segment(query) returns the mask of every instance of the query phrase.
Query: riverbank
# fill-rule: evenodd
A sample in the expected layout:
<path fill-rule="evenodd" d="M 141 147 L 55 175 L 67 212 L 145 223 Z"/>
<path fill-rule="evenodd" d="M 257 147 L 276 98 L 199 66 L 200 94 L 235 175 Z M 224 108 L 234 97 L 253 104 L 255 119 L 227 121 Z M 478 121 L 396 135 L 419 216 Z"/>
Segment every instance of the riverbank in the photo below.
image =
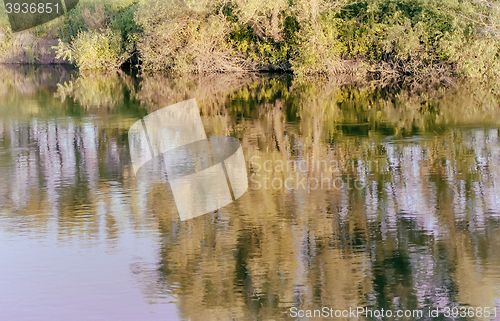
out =
<path fill-rule="evenodd" d="M 125 65 L 132 65 L 144 73 L 170 72 L 180 74 L 243 73 L 259 71 L 289 72 L 298 77 L 320 76 L 329 77 L 347 76 L 357 81 L 374 80 L 383 83 L 401 83 L 409 87 L 448 84 L 460 79 L 469 79 L 480 82 L 500 83 L 500 4 L 490 1 L 477 1 L 387 0 L 365 1 L 340 0 L 334 2 L 301 0 L 291 3 L 281 0 L 270 3 L 253 0 L 207 1 L 202 2 L 146 0 L 135 2 L 124 0 L 110 1 L 105 4 L 89 0 L 82 2 L 67 15 L 50 23 L 25 32 L 13 34 L 9 31 L 5 13 L 0 13 L 0 63 L 72 63 L 81 70 L 116 70 Z"/>
<path fill-rule="evenodd" d="M 14 35 L 9 46 L 2 51 L 0 58 L 0 64 L 39 64 L 43 65 L 58 64 L 67 64 L 68 62 L 63 59 L 59 59 L 53 47 L 59 43 L 57 39 L 40 38 L 28 32 L 18 34 Z M 0 43 L 5 35 L 0 34 Z"/>

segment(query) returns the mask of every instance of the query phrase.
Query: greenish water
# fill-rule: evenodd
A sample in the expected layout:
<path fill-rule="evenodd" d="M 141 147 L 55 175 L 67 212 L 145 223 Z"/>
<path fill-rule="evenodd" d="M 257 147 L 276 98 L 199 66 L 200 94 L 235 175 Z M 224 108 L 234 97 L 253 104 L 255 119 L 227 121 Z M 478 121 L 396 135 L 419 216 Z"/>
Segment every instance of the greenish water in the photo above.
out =
<path fill-rule="evenodd" d="M 424 317 L 380 318 L 386 320 L 500 320 L 500 316 L 486 318 L 443 315 L 454 307 L 495 309 L 500 303 L 500 106 L 488 89 L 465 85 L 419 94 L 393 89 L 349 86 L 330 80 L 295 81 L 287 77 L 218 75 L 207 77 L 171 78 L 160 76 L 135 79 L 125 75 L 78 75 L 64 68 L 1 68 L 0 101 L 0 320 L 294 320 L 290 308 L 305 309 L 335 308 L 341 309 L 357 308 L 424 311 Z M 241 199 L 214 213 L 181 223 L 168 184 L 136 179 L 131 166 L 128 143 L 128 129 L 135 121 L 160 108 L 189 98 L 197 98 L 207 134 L 233 136 L 240 140 L 248 164 L 249 190 Z M 440 308 L 442 315 L 430 318 L 426 311 Z M 365 315 L 361 320 L 378 320 Z"/>

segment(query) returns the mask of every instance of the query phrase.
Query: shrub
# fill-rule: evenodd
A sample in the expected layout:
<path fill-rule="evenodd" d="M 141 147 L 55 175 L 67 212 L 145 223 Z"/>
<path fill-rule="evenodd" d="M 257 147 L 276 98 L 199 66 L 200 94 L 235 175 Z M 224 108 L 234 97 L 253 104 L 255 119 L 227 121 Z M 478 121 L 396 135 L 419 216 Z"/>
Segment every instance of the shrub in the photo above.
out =
<path fill-rule="evenodd" d="M 63 57 L 75 64 L 81 69 L 116 69 L 136 53 L 136 44 L 140 30 L 134 19 L 134 15 L 137 5 L 128 1 L 120 1 L 118 5 L 95 3 L 86 3 L 80 4 L 66 16 L 66 22 L 60 32 L 61 40 L 56 48 L 58 57 Z"/>
<path fill-rule="evenodd" d="M 492 0 L 317 0 L 313 1 L 303 0 L 142 0 L 136 3 L 131 0 L 116 0 L 102 4 L 92 0 L 82 2 L 63 19 L 64 25 L 54 22 L 36 30 L 48 36 L 57 25 L 60 40 L 58 55 L 69 58 L 82 69 L 102 69 L 115 68 L 131 57 L 139 56 L 144 71 L 168 70 L 183 73 L 201 73 L 273 70 L 292 71 L 299 76 L 349 74 L 384 82 L 395 81 L 419 85 L 429 83 L 446 83 L 459 76 L 494 82 L 500 79 L 500 3 Z M 7 39 L 0 46 L 0 55 L 11 42 L 8 33 L 0 32 L 0 38 Z"/>
<path fill-rule="evenodd" d="M 341 0 L 333 2 L 319 0 L 314 2 L 299 0 L 291 2 L 286 0 L 264 1 L 250 0 L 206 1 L 201 2 L 146 0 L 140 4 L 136 17 L 137 22 L 143 29 L 144 35 L 138 47 L 146 70 L 174 70 L 184 72 L 201 72 L 247 70 L 292 70 L 297 75 L 348 73 L 363 75 L 369 70 L 373 76 L 383 79 L 388 77 L 409 79 L 415 83 L 433 78 L 441 82 L 446 81 L 458 73 L 470 75 L 484 72 L 485 68 L 498 69 L 496 64 L 477 63 L 471 52 L 481 52 L 481 59 L 498 61 L 497 47 L 498 43 L 498 5 L 484 1 L 479 2 L 452 0 L 439 1 L 431 0 L 373 0 L 367 1 Z M 497 36 L 488 40 L 480 31 L 487 30 Z M 471 35 L 476 38 L 468 49 L 466 41 L 472 40 Z M 472 22 L 479 17 L 484 26 Z"/>
<path fill-rule="evenodd" d="M 137 23 L 143 28 L 144 34 L 138 47 L 146 70 L 171 70 L 183 72 L 196 72 L 200 73 L 228 71 L 286 69 L 290 68 L 289 62 L 294 41 L 294 33 L 298 26 L 290 11 L 288 1 L 284 0 L 270 1 L 245 0 L 227 1 L 206 1 L 201 3 L 178 1 L 165 2 L 156 0 L 142 2 L 136 16 Z"/>
<path fill-rule="evenodd" d="M 448 60 L 456 64 L 458 69 L 462 76 L 482 80 L 494 81 L 498 83 L 498 79 L 500 79 L 500 3 L 494 2 L 483 1 L 481 2 L 467 2 L 459 4 L 454 10 L 461 18 L 458 23 L 462 32 L 447 35 L 443 40 L 441 44 L 443 55 Z"/>
<path fill-rule="evenodd" d="M 118 9 L 113 12 L 110 19 L 109 26 L 112 31 L 118 32 L 121 36 L 122 46 L 122 50 L 132 55 L 136 53 L 138 40 L 142 31 L 135 21 L 135 12 L 137 11 L 138 3 L 132 3 L 132 4 Z"/>
<path fill-rule="evenodd" d="M 93 31 L 79 32 L 69 45 L 61 41 L 56 49 L 58 59 L 64 59 L 74 63 L 80 70 L 109 70 L 117 69 L 123 62 L 125 58 L 122 53 L 121 46 L 120 35 L 110 30 L 102 32 Z"/>
<path fill-rule="evenodd" d="M 193 72 L 197 73 L 239 71 L 247 69 L 241 58 L 236 55 L 227 41 L 230 31 L 230 23 L 223 15 L 213 14 L 207 14 L 196 6 L 191 6 L 187 3 L 177 2 L 165 2 L 158 0 L 144 2 L 136 14 L 138 23 L 144 30 L 139 46 L 143 69 L 147 71 L 170 70 L 180 72 Z"/>
<path fill-rule="evenodd" d="M 298 45 L 291 63 L 296 74 L 324 73 L 329 74 L 339 70 L 344 71 L 351 61 L 362 61 L 374 77 L 381 79 L 389 78 L 400 79 L 413 85 L 448 82 L 459 74 L 468 77 L 482 77 L 498 79 L 500 70 L 499 65 L 499 5 L 493 2 L 483 1 L 479 2 L 448 0 L 444 1 L 422 0 L 374 0 L 370 1 L 351 1 L 337 2 L 337 6 L 318 10 L 316 18 L 302 20 Z"/>
<path fill-rule="evenodd" d="M 221 7 L 222 11 L 228 20 L 232 22 L 229 40 L 234 50 L 249 62 L 252 63 L 255 69 L 264 70 L 286 70 L 290 68 L 290 60 L 296 40 L 296 36 L 299 26 L 297 20 L 293 15 L 291 9 L 292 8 L 287 0 L 264 1 L 248 0 L 235 0 L 234 2 L 224 3 Z"/>

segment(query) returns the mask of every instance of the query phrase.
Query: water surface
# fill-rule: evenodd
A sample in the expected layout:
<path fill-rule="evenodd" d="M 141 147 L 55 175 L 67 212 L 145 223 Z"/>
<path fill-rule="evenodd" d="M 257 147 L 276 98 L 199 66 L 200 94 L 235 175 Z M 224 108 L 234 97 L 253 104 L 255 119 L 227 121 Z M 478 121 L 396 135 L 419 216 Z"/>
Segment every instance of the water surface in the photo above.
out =
<path fill-rule="evenodd" d="M 289 309 L 367 307 L 375 309 L 417 309 L 450 308 L 458 306 L 500 307 L 500 106 L 490 90 L 465 84 L 424 93 L 342 84 L 333 80 L 298 81 L 282 76 L 222 76 L 171 78 L 164 76 L 135 79 L 126 75 L 80 75 L 63 68 L 1 68 L 0 94 L 0 320 L 290 320 Z M 197 98 L 207 134 L 237 137 L 243 147 L 249 175 L 249 190 L 241 199 L 216 212 L 181 223 L 168 184 L 152 179 L 139 179 L 133 174 L 128 145 L 128 128 L 136 121 L 159 108 L 190 98 Z M 439 317 L 435 320 L 476 319 Z"/>

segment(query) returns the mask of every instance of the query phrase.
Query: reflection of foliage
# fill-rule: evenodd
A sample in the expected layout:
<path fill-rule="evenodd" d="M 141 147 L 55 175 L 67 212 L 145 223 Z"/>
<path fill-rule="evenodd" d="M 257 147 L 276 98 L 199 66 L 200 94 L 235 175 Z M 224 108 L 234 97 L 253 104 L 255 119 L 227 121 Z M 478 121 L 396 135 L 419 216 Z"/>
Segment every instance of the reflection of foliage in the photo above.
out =
<path fill-rule="evenodd" d="M 0 67 L 0 72 L 2 76 L 0 80 L 0 112 L 3 118 L 10 115 L 25 116 L 56 114 L 63 110 L 63 104 L 58 100 L 53 97 L 53 89 L 57 86 L 58 82 L 63 81 L 69 78 L 72 72 L 62 66 L 41 66 L 36 68 L 32 66 L 12 66 L 6 65 Z"/>
<path fill-rule="evenodd" d="M 213 130 L 219 134 L 227 134 L 223 127 L 233 135 L 245 129 L 241 126 L 226 128 L 230 124 L 229 118 L 235 119 L 257 117 L 271 110 L 275 113 L 269 124 L 300 121 L 301 134 L 314 140 L 352 135 L 380 135 L 407 136 L 430 131 L 440 131 L 450 125 L 497 124 L 500 114 L 498 107 L 498 96 L 490 87 L 478 84 L 463 84 L 453 88 L 435 90 L 417 95 L 411 91 L 364 86 L 355 87 L 343 85 L 334 79 L 307 79 L 293 80 L 289 77 L 264 77 L 243 79 L 234 76 L 182 77 L 174 79 L 158 76 L 144 78 L 138 96 L 139 101 L 151 110 L 190 98 L 197 98 L 204 116 L 218 116 L 219 124 L 212 127 L 207 123 L 209 131 Z"/>
<path fill-rule="evenodd" d="M 97 109 L 113 109 L 123 104 L 125 100 L 126 81 L 128 77 L 122 74 L 83 74 L 70 81 L 66 82 L 62 84 L 58 84 L 56 96 L 64 101 L 70 98 L 88 110 Z M 132 87 L 128 89 L 134 89 Z"/>
<path fill-rule="evenodd" d="M 27 66 L 19 67 L 5 66 L 0 68 L 0 72 L 5 76 L 0 81 L 0 116 L 9 118 L 14 117 L 44 117 L 62 115 L 79 115 L 88 113 L 132 115 L 137 116 L 143 115 L 145 111 L 135 99 L 135 86 L 134 79 L 122 73 L 110 73 L 106 74 L 92 73 L 79 74 L 74 69 L 63 66 Z"/>
<path fill-rule="evenodd" d="M 469 211 L 465 219 L 484 214 L 453 206 L 463 197 L 478 205 L 482 202 L 481 193 L 490 194 L 496 191 L 490 180 L 498 177 L 493 170 L 485 177 L 476 172 L 478 154 L 488 155 L 495 150 L 483 144 L 496 135 L 487 138 L 477 133 L 480 145 L 472 152 L 468 133 L 454 130 L 415 143 L 410 140 L 384 142 L 387 136 L 411 134 L 415 128 L 423 133 L 457 124 L 474 122 L 498 125 L 498 109 L 493 96 L 467 86 L 416 96 L 404 91 L 394 94 L 374 88 L 349 88 L 332 81 L 298 82 L 291 86 L 287 78 L 255 79 L 231 93 L 226 101 L 204 119 L 207 127 L 214 128 L 220 114 L 226 112 L 232 117 L 226 126 L 241 129 L 237 133 L 243 144 L 247 159 L 257 156 L 262 161 L 306 160 L 310 162 L 335 160 L 339 167 L 337 175 L 367 181 L 364 189 L 357 190 L 297 191 L 284 189 L 251 191 L 236 204 L 207 217 L 180 224 L 173 207 L 171 196 L 160 187 L 152 187 L 148 205 L 159 222 L 164 238 L 160 274 L 156 277 L 164 283 L 148 280 L 164 293 L 163 285 L 178 297 L 178 305 L 184 318 L 195 320 L 220 319 L 279 319 L 288 306 L 335 306 L 341 308 L 365 304 L 366 297 L 376 297 L 373 306 L 391 308 L 396 296 L 400 305 L 408 308 L 417 306 L 419 291 L 433 286 L 452 291 L 439 276 L 457 264 L 461 270 L 470 268 L 470 264 L 450 253 L 465 251 L 474 257 L 472 246 L 447 242 L 434 252 L 422 250 L 423 246 L 436 242 L 428 233 L 437 233 L 441 229 L 428 230 L 427 221 L 437 219 L 442 229 L 451 230 L 458 239 L 467 239 L 488 248 L 488 261 L 495 260 L 491 243 L 474 238 L 480 231 L 462 230 L 462 211 Z M 466 296 L 471 289 L 463 271 L 456 275 L 450 274 L 460 286 L 460 296 Z M 484 191 L 465 195 L 454 186 L 482 184 Z M 438 198 L 426 193 L 428 184 L 435 184 L 440 191 Z M 492 303 L 494 287 L 488 285 L 483 301 Z M 412 211 L 413 218 L 397 218 L 395 211 Z M 253 172 L 269 179 L 288 173 Z M 308 167 L 305 175 L 312 179 L 322 173 Z M 468 173 L 451 177 L 445 180 L 446 173 Z M 431 266 L 423 266 L 422 259 L 436 262 Z M 404 200 L 407 195 L 418 198 L 414 203 Z M 295 114 L 300 121 L 289 124 Z M 420 161 L 417 155 L 428 155 Z M 477 107 L 469 108 L 474 100 Z M 418 246 L 422 252 L 413 253 Z M 455 113 L 458 107 L 464 113 Z M 356 131 L 357 126 L 365 129 Z"/>
<path fill-rule="evenodd" d="M 175 78 L 167 75 L 163 76 L 162 75 L 148 76 L 144 77 L 141 83 L 141 89 L 138 93 L 137 97 L 139 101 L 150 109 L 155 109 L 187 99 L 196 98 L 202 109 L 202 113 L 208 113 L 212 110 L 215 112 L 226 113 L 221 109 L 230 94 L 244 85 L 252 81 L 255 77 L 247 75 L 244 76 L 237 74 L 222 75 L 190 76 Z"/>
<path fill-rule="evenodd" d="M 454 88 L 444 88 L 416 94 L 406 90 L 365 86 L 348 86 L 338 82 L 334 79 L 305 79 L 295 80 L 285 77 L 264 78 L 251 81 L 229 95 L 224 105 L 222 99 L 219 113 L 226 111 L 234 117 L 254 117 L 266 111 L 270 107 L 283 109 L 285 119 L 289 122 L 302 119 L 303 135 L 312 133 L 313 128 L 305 127 L 315 124 L 316 130 L 330 137 L 344 133 L 349 134 L 367 134 L 371 132 L 395 135 L 406 135 L 440 129 L 453 124 L 492 124 L 497 125 L 500 114 L 498 107 L 498 95 L 488 86 L 466 82 Z M 320 122 L 311 122 L 310 119 L 320 119 Z"/>
<path fill-rule="evenodd" d="M 407 91 L 389 92 L 375 88 L 344 86 L 332 80 L 292 81 L 288 78 L 191 77 L 174 79 L 158 76 L 144 79 L 137 97 L 151 110 L 191 97 L 199 99 L 205 125 L 213 132 L 234 134 L 240 139 L 253 176 L 252 180 L 288 176 L 289 172 L 258 170 L 254 165 L 261 161 L 306 161 L 303 175 L 315 179 L 326 172 L 309 165 L 317 161 L 335 161 L 337 171 L 329 174 L 364 182 L 360 188 L 304 191 L 297 189 L 251 190 L 238 201 L 219 211 L 187 222 L 179 222 L 172 195 L 165 186 L 138 180 L 131 175 L 125 129 L 137 119 L 128 119 L 112 125 L 100 118 L 45 120 L 41 117 L 31 122 L 0 120 L 0 145 L 7 155 L 0 153 L 0 181 L 0 202 L 8 214 L 5 224 L 19 226 L 19 220 L 40 233 L 56 230 L 61 239 L 117 240 L 121 232 L 143 234 L 159 229 L 160 261 L 139 277 L 150 297 L 174 293 L 183 318 L 193 320 L 281 320 L 290 306 L 305 308 L 324 306 L 347 308 L 351 306 L 402 309 L 461 303 L 479 306 L 495 304 L 498 288 L 500 202 L 498 196 L 500 173 L 497 165 L 500 139 L 498 129 L 462 129 L 455 125 L 499 126 L 498 99 L 488 88 L 469 85 L 411 96 Z M 68 105 L 74 100 L 88 109 L 120 106 L 132 86 L 128 77 L 111 74 L 79 77 L 59 87 L 58 95 Z M 2 70 L 8 77 L 0 85 L 0 91 L 18 99 L 16 106 L 22 106 L 51 84 L 50 77 L 32 79 Z"/>
<path fill-rule="evenodd" d="M 264 162 L 279 164 L 293 160 L 305 161 L 304 176 L 311 179 L 327 174 L 364 182 L 361 188 L 344 188 L 309 191 L 282 187 L 268 190 L 251 189 L 241 200 L 214 214 L 181 224 L 173 208 L 172 196 L 159 186 L 151 187 L 148 206 L 159 222 L 163 238 L 161 267 L 158 278 L 163 284 L 151 280 L 161 294 L 164 286 L 178 297 L 178 305 L 184 318 L 197 320 L 240 319 L 280 319 L 288 307 L 334 306 L 340 308 L 367 305 L 379 308 L 423 308 L 441 304 L 454 304 L 457 295 L 466 302 L 481 302 L 468 294 L 485 292 L 481 300 L 494 304 L 496 286 L 490 277 L 472 271 L 474 266 L 486 262 L 491 272 L 498 259 L 498 249 L 488 239 L 497 233 L 500 204 L 490 197 L 498 191 L 499 171 L 493 165 L 498 154 L 498 130 L 471 130 L 451 129 L 450 125 L 475 123 L 499 126 L 499 110 L 493 97 L 465 86 L 414 97 L 407 92 L 390 93 L 371 88 L 349 88 L 330 82 L 297 83 L 291 87 L 287 79 L 256 79 L 230 95 L 227 111 L 232 118 L 227 127 L 244 128 L 237 133 L 251 167 L 252 183 L 289 177 L 287 170 L 263 170 Z M 336 171 L 330 173 L 312 166 L 316 162 L 334 162 Z M 480 291 L 473 288 L 470 275 L 486 281 Z M 218 123 L 217 112 L 205 119 L 206 124 Z M 301 121 L 289 123 L 289 115 L 294 112 Z M 405 138 L 413 130 L 418 130 L 421 136 Z M 343 125 L 367 128 L 357 131 Z M 477 102 L 477 107 L 470 108 L 473 101 Z M 478 246 L 485 251 L 474 251 Z"/>
<path fill-rule="evenodd" d="M 473 208 L 486 202 L 495 207 L 495 202 L 481 195 L 492 195 L 496 190 L 492 180 L 498 181 L 498 171 L 488 166 L 495 160 L 494 147 L 484 145 L 489 141 L 498 142 L 494 132 L 451 130 L 446 134 L 417 143 L 391 141 L 386 143 L 381 137 L 339 136 L 333 144 L 311 141 L 289 126 L 286 130 L 289 135 L 274 135 L 285 129 L 266 122 L 274 117 L 275 110 L 269 110 L 256 118 L 242 120 L 247 129 L 241 136 L 247 157 L 257 156 L 263 161 L 310 160 L 337 160 L 342 166 L 338 175 L 366 181 L 363 188 L 306 191 L 284 189 L 252 190 L 238 202 L 214 214 L 185 223 L 179 222 L 172 204 L 171 195 L 156 187 L 149 195 L 149 208 L 160 223 L 163 240 L 160 280 L 178 297 L 178 304 L 184 318 L 194 320 L 231 319 L 278 319 L 289 306 L 334 306 L 340 308 L 365 304 L 386 308 L 419 308 L 433 306 L 437 301 L 454 302 L 456 293 L 467 302 L 479 300 L 470 297 L 468 291 L 487 292 L 481 299 L 494 305 L 496 284 L 485 282 L 481 290 L 474 290 L 469 278 L 472 274 L 483 280 L 493 280 L 480 272 L 466 275 L 466 270 L 485 261 L 491 272 L 498 259 L 498 248 L 486 239 L 498 233 L 498 221 L 486 211 L 478 211 Z M 472 170 L 485 155 L 490 155 L 479 176 Z M 492 227 L 485 231 L 481 227 L 470 229 L 474 217 Z M 255 173 L 270 178 L 279 177 L 280 173 L 263 171 Z M 461 191 L 461 186 L 482 186 L 480 191 Z M 302 119 L 303 126 L 310 127 L 314 119 Z M 320 174 L 311 169 L 305 175 L 312 178 Z M 295 147 L 283 151 L 277 149 L 277 145 Z M 472 149 L 472 140 L 479 145 Z M 473 251 L 480 246 L 484 251 Z M 456 266 L 461 272 L 453 273 Z M 474 204 L 470 209 L 467 202 Z"/>

